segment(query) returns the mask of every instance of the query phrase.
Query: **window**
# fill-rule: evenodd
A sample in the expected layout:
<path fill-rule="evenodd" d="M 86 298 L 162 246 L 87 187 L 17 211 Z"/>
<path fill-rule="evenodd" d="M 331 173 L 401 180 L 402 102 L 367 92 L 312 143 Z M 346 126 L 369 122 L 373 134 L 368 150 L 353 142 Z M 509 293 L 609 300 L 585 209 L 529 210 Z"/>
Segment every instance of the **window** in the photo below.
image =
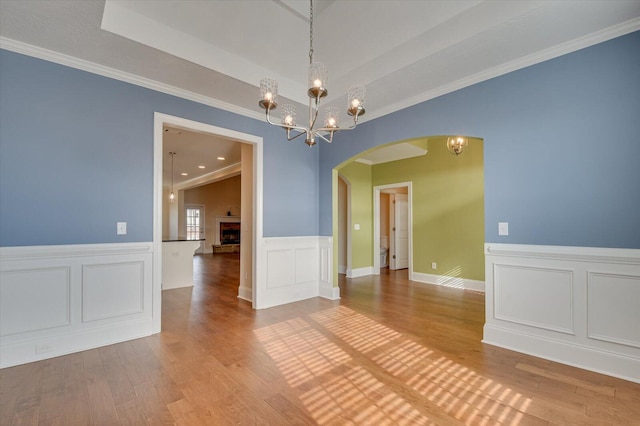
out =
<path fill-rule="evenodd" d="M 201 238 L 200 234 L 201 224 L 201 208 L 186 208 L 186 234 L 187 240 L 200 240 Z"/>

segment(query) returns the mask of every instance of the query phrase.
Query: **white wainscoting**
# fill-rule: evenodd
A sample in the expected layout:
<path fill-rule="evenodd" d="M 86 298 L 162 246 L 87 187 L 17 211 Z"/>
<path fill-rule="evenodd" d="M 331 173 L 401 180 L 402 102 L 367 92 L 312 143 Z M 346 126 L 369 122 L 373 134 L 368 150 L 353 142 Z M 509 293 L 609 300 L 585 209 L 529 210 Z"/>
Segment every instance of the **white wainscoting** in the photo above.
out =
<path fill-rule="evenodd" d="M 111 244 L 21 247 L 0 247 L 0 368 L 7 367 L 93 348 L 152 334 L 152 243 Z"/>
<path fill-rule="evenodd" d="M 263 270 L 265 276 L 257 281 L 261 287 L 255 308 L 262 309 L 319 296 L 332 299 L 339 299 L 339 289 L 333 287 L 332 276 L 332 237 L 324 237 L 312 236 L 310 237 L 271 237 L 262 239 L 263 249 L 263 267 L 258 269 Z"/>
<path fill-rule="evenodd" d="M 622 249 L 496 244 L 486 243 L 485 248 L 486 270 L 486 319 L 483 342 L 640 383 L 640 249 Z"/>

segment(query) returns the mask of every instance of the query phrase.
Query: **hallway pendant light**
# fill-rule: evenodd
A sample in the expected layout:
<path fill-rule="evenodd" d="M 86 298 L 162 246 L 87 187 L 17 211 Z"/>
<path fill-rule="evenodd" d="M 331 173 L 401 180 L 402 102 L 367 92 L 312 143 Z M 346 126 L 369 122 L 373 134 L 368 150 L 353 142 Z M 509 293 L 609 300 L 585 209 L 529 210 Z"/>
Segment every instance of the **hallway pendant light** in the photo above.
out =
<path fill-rule="evenodd" d="M 170 202 L 174 202 L 175 200 L 174 189 L 173 191 L 174 183 L 174 157 L 176 153 L 174 152 L 170 152 L 171 158 L 171 191 L 169 197 Z"/>
<path fill-rule="evenodd" d="M 328 92 L 327 87 L 328 76 L 326 67 L 322 63 L 313 61 L 313 0 L 310 0 L 310 41 L 308 79 L 309 115 L 308 126 L 299 126 L 296 122 L 296 113 L 295 106 L 291 104 L 286 104 L 282 106 L 281 123 L 271 122 L 271 111 L 277 108 L 278 84 L 276 80 L 268 78 L 262 79 L 260 83 L 260 98 L 259 105 L 265 110 L 266 120 L 269 124 L 280 126 L 285 130 L 289 141 L 297 138 L 302 135 L 306 135 L 305 142 L 310 148 L 316 144 L 317 137 L 331 143 L 335 132 L 342 130 L 350 130 L 356 127 L 358 118 L 365 113 L 364 105 L 366 90 L 364 86 L 352 86 L 348 91 L 348 97 L 347 114 L 353 117 L 353 123 L 348 127 L 339 127 L 339 110 L 335 107 L 326 108 L 323 127 L 315 128 L 318 116 L 321 99 L 327 96 Z"/>
<path fill-rule="evenodd" d="M 457 156 L 468 146 L 468 138 L 459 136 L 448 137 L 447 146 L 448 150 Z"/>

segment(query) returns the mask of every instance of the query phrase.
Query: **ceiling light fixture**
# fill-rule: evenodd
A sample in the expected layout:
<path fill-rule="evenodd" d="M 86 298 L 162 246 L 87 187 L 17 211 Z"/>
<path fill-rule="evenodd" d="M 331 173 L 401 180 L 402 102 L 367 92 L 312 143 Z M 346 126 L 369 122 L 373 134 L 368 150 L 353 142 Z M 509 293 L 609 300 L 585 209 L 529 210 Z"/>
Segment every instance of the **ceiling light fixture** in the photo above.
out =
<path fill-rule="evenodd" d="M 468 146 L 468 138 L 459 136 L 454 136 L 447 139 L 447 147 L 449 151 L 457 156 Z"/>
<path fill-rule="evenodd" d="M 349 127 L 339 128 L 339 111 L 337 107 L 328 107 L 325 111 L 324 127 L 315 128 L 321 99 L 327 96 L 327 70 L 323 63 L 313 61 L 313 0 L 310 0 L 310 37 L 308 83 L 309 111 L 309 122 L 308 127 L 297 125 L 295 106 L 291 104 L 283 105 L 281 115 L 281 123 L 275 123 L 271 121 L 270 112 L 277 107 L 277 98 L 278 84 L 276 80 L 269 78 L 262 79 L 260 83 L 260 99 L 259 104 L 265 111 L 266 121 L 270 124 L 279 126 L 286 130 L 289 141 L 297 138 L 302 135 L 306 135 L 305 143 L 310 147 L 316 144 L 316 136 L 331 143 L 335 132 L 341 130 L 350 130 L 356 127 L 358 118 L 365 113 L 364 105 L 366 92 L 365 87 L 360 85 L 350 87 L 348 91 L 348 99 L 347 114 L 353 117 L 353 124 Z M 329 133 L 329 138 L 325 137 L 325 133 Z"/>
<path fill-rule="evenodd" d="M 175 197 L 173 188 L 174 186 L 174 157 L 176 153 L 174 152 L 170 152 L 171 158 L 171 191 L 169 196 L 169 200 L 174 203 Z"/>

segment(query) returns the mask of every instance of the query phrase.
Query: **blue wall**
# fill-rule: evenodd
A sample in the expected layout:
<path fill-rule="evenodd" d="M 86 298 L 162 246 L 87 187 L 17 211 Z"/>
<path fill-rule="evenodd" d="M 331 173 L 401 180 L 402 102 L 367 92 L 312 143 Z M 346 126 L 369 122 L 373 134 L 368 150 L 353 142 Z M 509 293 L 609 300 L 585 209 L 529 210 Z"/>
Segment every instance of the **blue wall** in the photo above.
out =
<path fill-rule="evenodd" d="M 635 248 L 640 247 L 640 31 L 577 52 L 517 71 L 461 90 L 366 123 L 351 132 L 337 134 L 333 144 L 320 143 L 315 149 L 286 141 L 281 130 L 255 120 L 154 91 L 11 52 L 0 50 L 0 246 L 152 241 L 153 115 L 156 111 L 264 137 L 264 236 L 331 235 L 331 169 L 369 147 L 407 138 L 443 134 L 465 134 L 484 138 L 485 178 L 485 234 L 487 242 Z M 497 221 L 510 222 L 510 237 L 497 236 Z M 115 222 L 128 221 L 128 236 L 115 235 Z"/>
<path fill-rule="evenodd" d="M 309 150 L 306 145 L 288 143 L 282 130 L 259 121 L 133 85 L 7 51 L 0 50 L 0 246 L 46 245 L 152 241 L 153 208 L 153 116 L 156 111 L 264 137 L 264 236 L 289 236 L 318 235 L 318 150 Z M 116 236 L 116 221 L 128 221 L 128 236 Z"/>
<path fill-rule="evenodd" d="M 478 84 L 363 124 L 352 132 L 337 134 L 332 146 L 320 145 L 320 235 L 331 235 L 331 169 L 365 149 L 388 142 L 429 135 L 460 134 L 484 138 L 485 202 L 485 241 L 505 243 L 628 248 L 640 248 L 640 31 Z M 497 236 L 498 221 L 509 221 L 510 236 Z"/>

